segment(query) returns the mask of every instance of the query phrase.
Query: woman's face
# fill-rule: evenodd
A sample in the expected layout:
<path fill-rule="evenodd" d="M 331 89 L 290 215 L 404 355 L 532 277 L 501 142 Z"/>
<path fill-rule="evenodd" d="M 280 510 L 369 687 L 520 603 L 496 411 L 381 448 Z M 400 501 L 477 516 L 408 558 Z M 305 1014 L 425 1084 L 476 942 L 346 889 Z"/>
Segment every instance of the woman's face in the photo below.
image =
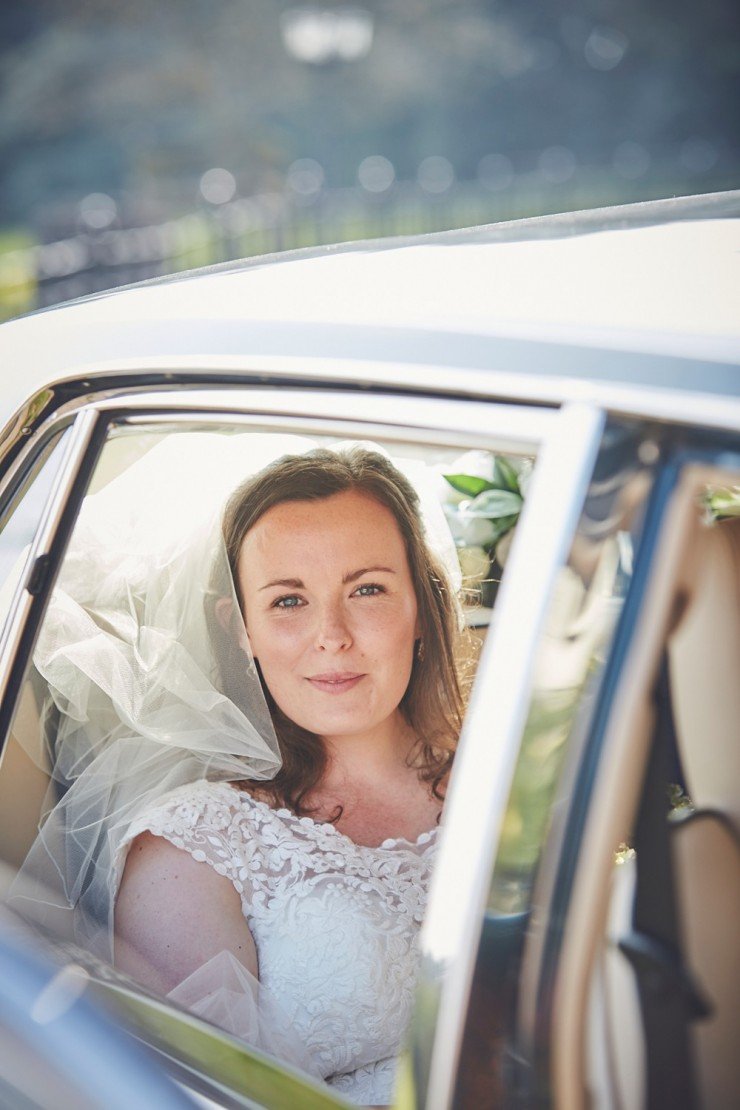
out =
<path fill-rule="evenodd" d="M 315 502 L 284 502 L 266 512 L 244 538 L 238 562 L 238 574 L 250 647 L 274 700 L 289 720 L 327 739 L 363 734 L 380 736 L 391 732 L 400 725 L 398 707 L 409 683 L 418 629 L 417 604 L 403 540 L 393 513 L 373 498 L 359 491 L 346 491 Z"/>

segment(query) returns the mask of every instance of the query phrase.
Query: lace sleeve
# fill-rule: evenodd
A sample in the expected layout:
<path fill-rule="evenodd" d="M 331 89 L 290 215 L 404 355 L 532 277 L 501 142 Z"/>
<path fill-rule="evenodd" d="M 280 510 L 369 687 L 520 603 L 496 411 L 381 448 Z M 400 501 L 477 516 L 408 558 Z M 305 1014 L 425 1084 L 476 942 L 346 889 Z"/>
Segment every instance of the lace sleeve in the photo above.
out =
<path fill-rule="evenodd" d="M 216 873 L 228 878 L 239 894 L 246 919 L 252 888 L 248 875 L 260 866 L 260 839 L 237 792 L 226 783 L 216 784 L 202 780 L 171 792 L 138 816 L 127 830 L 122 843 L 119 868 L 122 873 L 127 851 L 137 836 L 147 831 L 188 852 L 195 861 L 208 863 Z M 232 952 L 223 949 L 201 964 L 167 994 L 167 998 L 251 1045 L 304 1072 L 315 1080 L 322 1080 L 319 1061 L 305 1046 L 291 1019 L 280 1004 Z"/>
<path fill-rule="evenodd" d="M 217 873 L 228 878 L 244 902 L 250 893 L 250 866 L 257 847 L 245 833 L 239 795 L 228 783 L 215 783 L 202 780 L 174 790 L 135 818 L 121 840 L 116 859 L 116 890 L 120 884 L 128 852 L 136 837 L 146 831 L 164 838 L 176 847 L 187 851 L 195 861 L 208 863 Z"/>

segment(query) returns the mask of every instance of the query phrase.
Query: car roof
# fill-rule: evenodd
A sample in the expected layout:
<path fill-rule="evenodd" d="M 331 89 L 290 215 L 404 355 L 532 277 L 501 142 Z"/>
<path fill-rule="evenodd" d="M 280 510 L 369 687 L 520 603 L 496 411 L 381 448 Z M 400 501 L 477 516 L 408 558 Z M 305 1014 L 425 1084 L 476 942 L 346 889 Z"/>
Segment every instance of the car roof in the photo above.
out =
<path fill-rule="evenodd" d="M 393 363 L 396 382 L 418 389 L 420 368 L 435 368 L 439 381 L 453 369 L 472 372 L 484 393 L 487 371 L 551 380 L 543 399 L 557 400 L 555 381 L 581 379 L 740 396 L 740 191 L 729 193 L 566 214 L 431 235 L 334 246 L 251 259 L 112 290 L 12 321 L 0 328 L 6 418 L 30 395 L 51 381 L 116 373 L 124 377 L 167 368 L 203 376 L 293 365 L 298 359 L 308 375 L 319 364 L 358 364 L 367 384 Z"/>

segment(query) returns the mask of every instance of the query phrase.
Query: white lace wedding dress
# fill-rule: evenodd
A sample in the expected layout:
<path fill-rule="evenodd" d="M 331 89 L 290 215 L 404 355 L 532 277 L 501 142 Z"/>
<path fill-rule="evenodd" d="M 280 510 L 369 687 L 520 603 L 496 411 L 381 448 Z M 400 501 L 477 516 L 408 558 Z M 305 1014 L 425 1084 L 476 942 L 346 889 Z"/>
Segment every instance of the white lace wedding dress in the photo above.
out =
<path fill-rule="evenodd" d="M 226 952 L 177 987 L 171 997 L 241 1037 L 310 1071 L 354 1102 L 373 1106 L 391 1102 L 396 1059 L 411 1013 L 417 963 L 417 937 L 425 906 L 437 830 L 422 834 L 416 842 L 391 838 L 375 848 L 357 845 L 333 826 L 272 807 L 229 785 L 202 780 L 173 791 L 133 821 L 118 860 L 119 877 L 132 839 L 145 829 L 165 838 L 229 879 L 237 891 L 258 953 L 259 983 Z"/>

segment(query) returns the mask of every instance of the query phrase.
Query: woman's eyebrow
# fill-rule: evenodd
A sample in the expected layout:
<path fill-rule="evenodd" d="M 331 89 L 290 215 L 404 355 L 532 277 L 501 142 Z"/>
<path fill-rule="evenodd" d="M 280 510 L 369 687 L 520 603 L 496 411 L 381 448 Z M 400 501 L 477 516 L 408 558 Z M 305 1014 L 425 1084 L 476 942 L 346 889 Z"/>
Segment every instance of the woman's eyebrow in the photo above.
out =
<path fill-rule="evenodd" d="M 392 574 L 396 573 L 392 568 L 381 566 L 369 566 L 347 573 L 342 580 L 343 584 L 354 582 L 366 573 L 375 572 L 373 573 L 382 572 Z"/>
<path fill-rule="evenodd" d="M 305 588 L 302 580 L 294 578 L 286 579 L 274 580 L 259 588 L 263 590 L 278 586 L 283 587 L 300 589 Z"/>
<path fill-rule="evenodd" d="M 382 572 L 392 574 L 396 573 L 392 568 L 381 566 L 369 566 L 352 571 L 343 576 L 342 583 L 347 584 L 355 581 L 365 574 Z M 301 579 L 295 578 L 288 578 L 271 581 L 260 588 L 260 591 L 276 587 L 284 587 L 296 589 L 305 589 L 305 584 Z"/>

